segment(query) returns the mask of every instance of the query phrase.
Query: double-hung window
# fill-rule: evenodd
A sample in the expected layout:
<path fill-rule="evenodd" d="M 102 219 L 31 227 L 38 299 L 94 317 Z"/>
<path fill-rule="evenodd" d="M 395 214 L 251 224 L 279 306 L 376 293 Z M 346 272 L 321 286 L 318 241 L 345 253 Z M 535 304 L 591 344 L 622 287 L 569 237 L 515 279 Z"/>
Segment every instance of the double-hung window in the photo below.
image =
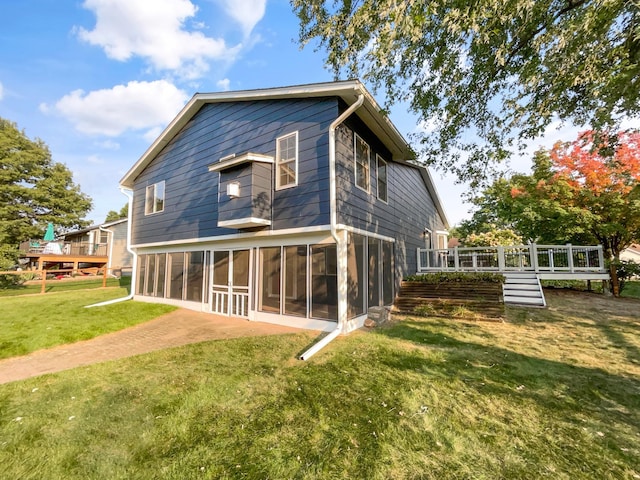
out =
<path fill-rule="evenodd" d="M 297 186 L 298 162 L 298 131 L 278 138 L 276 142 L 276 189 L 280 189 Z"/>
<path fill-rule="evenodd" d="M 378 155 L 376 155 L 377 161 L 377 198 L 386 203 L 388 200 L 388 173 L 387 162 Z"/>
<path fill-rule="evenodd" d="M 162 212 L 164 209 L 165 187 L 165 183 L 166 182 L 163 181 L 150 185 L 146 187 L 145 206 L 145 215 L 147 215 Z"/>
<path fill-rule="evenodd" d="M 369 192 L 370 180 L 370 147 L 363 139 L 356 134 L 355 137 L 355 144 L 354 148 L 355 154 L 355 180 L 356 186 L 368 192 Z"/>

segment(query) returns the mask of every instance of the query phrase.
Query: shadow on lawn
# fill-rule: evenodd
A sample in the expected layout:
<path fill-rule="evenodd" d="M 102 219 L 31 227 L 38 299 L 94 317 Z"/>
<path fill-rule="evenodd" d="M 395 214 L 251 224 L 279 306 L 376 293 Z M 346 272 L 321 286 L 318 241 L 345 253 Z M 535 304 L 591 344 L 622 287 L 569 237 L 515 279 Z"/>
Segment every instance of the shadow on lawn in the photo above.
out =
<path fill-rule="evenodd" d="M 606 424 L 613 420 L 627 425 L 636 430 L 640 427 L 640 379 L 612 374 L 601 369 L 583 367 L 522 354 L 498 347 L 459 340 L 448 334 L 437 324 L 431 325 L 426 322 L 406 321 L 375 332 L 380 335 L 412 342 L 419 346 L 437 350 L 445 361 L 434 361 L 418 352 L 395 350 L 379 360 L 391 368 L 419 372 L 437 381 L 449 382 L 460 381 L 483 396 L 493 396 L 529 398 L 538 405 L 555 414 L 563 415 L 576 425 L 582 425 L 581 414 L 586 414 Z M 637 358 L 637 348 L 627 345 L 630 356 Z M 620 341 L 616 332 L 610 328 L 605 333 Z"/>

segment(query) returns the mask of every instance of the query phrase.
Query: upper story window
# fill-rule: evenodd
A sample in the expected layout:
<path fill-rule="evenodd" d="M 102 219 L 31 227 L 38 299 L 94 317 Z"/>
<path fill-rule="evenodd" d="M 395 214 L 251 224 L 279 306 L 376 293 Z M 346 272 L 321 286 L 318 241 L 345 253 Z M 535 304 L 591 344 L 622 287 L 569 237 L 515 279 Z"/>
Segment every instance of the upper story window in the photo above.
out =
<path fill-rule="evenodd" d="M 377 198 L 386 203 L 388 200 L 388 169 L 387 162 L 378 155 L 376 155 L 377 161 Z"/>
<path fill-rule="evenodd" d="M 276 189 L 279 189 L 296 186 L 297 184 L 298 162 L 298 132 L 279 137 L 276 141 Z"/>
<path fill-rule="evenodd" d="M 355 153 L 355 180 L 356 186 L 368 192 L 370 188 L 370 147 L 363 139 L 356 134 L 355 137 L 355 145 L 354 149 Z"/>
<path fill-rule="evenodd" d="M 145 215 L 147 215 L 162 212 L 164 209 L 165 187 L 165 183 L 166 182 L 162 181 L 146 187 L 145 206 Z"/>

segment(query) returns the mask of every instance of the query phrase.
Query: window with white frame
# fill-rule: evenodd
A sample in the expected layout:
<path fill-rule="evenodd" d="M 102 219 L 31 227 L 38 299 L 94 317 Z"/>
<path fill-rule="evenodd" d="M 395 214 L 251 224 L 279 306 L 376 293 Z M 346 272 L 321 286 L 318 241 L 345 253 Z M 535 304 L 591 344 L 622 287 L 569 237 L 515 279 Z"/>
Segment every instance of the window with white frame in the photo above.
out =
<path fill-rule="evenodd" d="M 386 203 L 388 200 L 388 173 L 387 162 L 378 155 L 376 155 L 377 161 L 377 198 Z"/>
<path fill-rule="evenodd" d="M 297 184 L 298 156 L 298 131 L 281 137 L 276 140 L 276 189 L 279 189 L 296 186 Z"/>
<path fill-rule="evenodd" d="M 354 155 L 355 182 L 357 187 L 369 192 L 370 180 L 370 147 L 363 139 L 356 134 L 355 136 Z"/>
<path fill-rule="evenodd" d="M 162 212 L 164 209 L 165 187 L 165 183 L 166 182 L 163 181 L 150 185 L 146 187 L 145 206 L 145 215 L 147 215 Z"/>

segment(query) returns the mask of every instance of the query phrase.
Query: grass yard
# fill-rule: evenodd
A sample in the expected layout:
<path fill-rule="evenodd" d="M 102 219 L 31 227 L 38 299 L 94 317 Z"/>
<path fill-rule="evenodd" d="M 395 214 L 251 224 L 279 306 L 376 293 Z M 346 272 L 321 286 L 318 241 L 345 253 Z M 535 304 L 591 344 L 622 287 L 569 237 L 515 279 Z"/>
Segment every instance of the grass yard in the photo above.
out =
<path fill-rule="evenodd" d="M 0 386 L 0 478 L 131 479 L 569 479 L 631 479 L 640 478 L 640 301 L 567 291 L 548 292 L 549 309 L 508 309 L 509 323 L 493 323 L 405 318 L 383 328 L 339 338 L 307 362 L 293 359 L 315 340 L 312 333 L 210 342 L 178 348 Z"/>
<path fill-rule="evenodd" d="M 118 303 L 96 309 L 87 309 L 83 306 L 126 296 L 128 292 L 127 286 L 119 287 L 96 288 L 87 281 L 59 284 L 62 291 L 44 294 L 0 297 L 0 359 L 29 353 L 36 350 L 95 337 L 102 334 L 119 330 L 154 318 L 176 308 L 170 306 L 137 302 Z M 83 285 L 88 289 L 79 290 L 78 287 Z"/>
<path fill-rule="evenodd" d="M 96 288 L 101 288 L 103 281 L 101 277 L 97 278 L 93 277 L 76 280 L 70 279 L 57 280 L 51 279 L 46 281 L 45 293 L 80 290 L 84 290 Z M 31 281 L 27 283 L 9 288 L 0 289 L 0 297 L 9 297 L 36 294 L 41 294 L 41 281 Z M 113 278 L 107 278 L 107 287 L 116 287 L 129 288 L 131 281 L 130 277 L 123 277 L 119 279 Z"/>

